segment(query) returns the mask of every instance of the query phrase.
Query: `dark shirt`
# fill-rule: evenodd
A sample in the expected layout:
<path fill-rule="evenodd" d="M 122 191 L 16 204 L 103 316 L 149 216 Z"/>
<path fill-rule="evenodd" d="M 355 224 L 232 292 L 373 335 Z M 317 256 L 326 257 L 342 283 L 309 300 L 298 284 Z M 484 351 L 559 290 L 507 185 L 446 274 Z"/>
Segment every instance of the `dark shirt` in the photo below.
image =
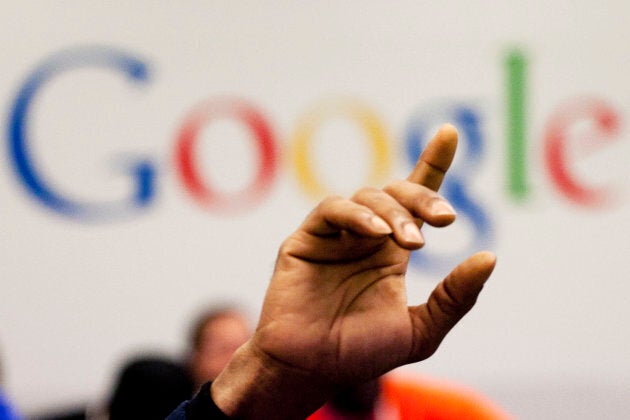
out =
<path fill-rule="evenodd" d="M 218 420 L 231 419 L 220 410 L 212 399 L 210 393 L 211 382 L 207 382 L 199 391 L 194 398 L 179 405 L 175 411 L 169 415 L 166 420 Z"/>

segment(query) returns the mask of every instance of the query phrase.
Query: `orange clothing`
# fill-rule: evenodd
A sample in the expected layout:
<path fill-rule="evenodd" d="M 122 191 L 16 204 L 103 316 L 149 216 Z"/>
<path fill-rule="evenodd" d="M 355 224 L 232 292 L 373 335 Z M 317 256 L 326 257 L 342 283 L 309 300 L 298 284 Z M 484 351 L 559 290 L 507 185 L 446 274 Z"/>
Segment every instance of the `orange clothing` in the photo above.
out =
<path fill-rule="evenodd" d="M 381 392 L 373 414 L 370 418 L 374 420 L 503 420 L 511 418 L 497 406 L 485 397 L 466 388 L 448 383 L 421 377 L 401 377 L 397 375 L 385 375 L 381 380 Z M 327 404 L 308 418 L 308 420 L 341 420 L 353 418 L 350 416 L 346 417 L 339 414 Z"/>

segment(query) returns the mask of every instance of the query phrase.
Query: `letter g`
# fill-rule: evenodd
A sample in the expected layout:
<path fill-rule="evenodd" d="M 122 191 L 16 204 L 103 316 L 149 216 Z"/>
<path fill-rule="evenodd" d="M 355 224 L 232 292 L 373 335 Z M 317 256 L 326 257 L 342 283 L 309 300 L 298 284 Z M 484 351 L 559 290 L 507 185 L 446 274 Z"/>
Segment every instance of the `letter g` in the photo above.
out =
<path fill-rule="evenodd" d="M 83 67 L 100 67 L 109 68 L 127 75 L 135 83 L 147 80 L 147 65 L 128 54 L 117 50 L 100 47 L 82 47 L 61 52 L 53 55 L 38 66 L 28 77 L 17 93 L 11 109 L 8 124 L 9 156 L 13 163 L 17 178 L 34 199 L 56 213 L 67 217 L 84 221 L 101 221 L 119 218 L 138 208 L 146 207 L 154 195 L 155 166 L 146 159 L 137 159 L 129 168 L 135 187 L 130 197 L 119 201 L 95 203 L 77 201 L 65 196 L 46 183 L 45 178 L 36 168 L 28 142 L 28 124 L 32 104 L 41 88 L 54 77 L 64 72 Z"/>

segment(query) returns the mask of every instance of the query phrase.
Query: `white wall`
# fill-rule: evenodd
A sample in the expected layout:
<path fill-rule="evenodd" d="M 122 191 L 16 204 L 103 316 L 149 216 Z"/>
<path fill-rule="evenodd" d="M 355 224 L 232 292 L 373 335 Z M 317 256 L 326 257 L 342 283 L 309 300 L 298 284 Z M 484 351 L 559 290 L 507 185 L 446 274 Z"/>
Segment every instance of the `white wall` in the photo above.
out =
<path fill-rule="evenodd" d="M 457 381 L 487 393 L 519 418 L 592 418 L 602 413 L 617 418 L 630 409 L 624 397 L 630 389 L 629 269 L 630 199 L 629 182 L 630 132 L 625 121 L 630 105 L 627 77 L 630 72 L 628 5 L 623 1 L 433 2 L 115 2 L 20 2 L 1 6 L 3 40 L 0 91 L 3 148 L 0 169 L 0 347 L 7 391 L 25 413 L 70 401 L 98 398 L 106 390 L 113 369 L 130 351 L 159 347 L 175 354 L 181 350 L 187 323 L 201 304 L 223 298 L 237 299 L 257 311 L 279 244 L 316 202 L 301 182 L 290 151 L 297 125 L 323 100 L 328 111 L 348 97 L 371 109 L 387 131 L 392 165 L 376 183 L 404 176 L 409 167 L 405 150 L 406 131 L 415 115 L 430 119 L 430 128 L 451 117 L 445 110 L 466 103 L 480 119 L 483 149 L 478 160 L 473 159 L 465 135 L 454 171 L 463 175 L 465 189 L 490 225 L 476 232 L 468 208 L 460 208 L 457 226 L 440 236 L 429 233 L 428 253 L 453 265 L 458 254 L 470 252 L 479 238 L 498 254 L 499 264 L 476 309 L 455 330 L 432 359 L 408 368 Z M 236 96 L 260 110 L 272 128 L 279 150 L 277 172 L 261 200 L 224 211 L 199 206 L 181 182 L 174 158 L 180 128 L 197 104 L 217 97 Z M 143 83 L 130 81 L 114 68 L 91 66 L 59 72 L 37 91 L 27 117 L 27 143 L 33 166 L 54 191 L 82 202 L 128 202 L 132 179 L 122 172 L 132 155 L 147 156 L 158 170 L 155 193 L 145 209 L 109 221 L 113 209 L 102 210 L 95 222 L 59 214 L 29 193 L 14 166 L 9 126 L 18 91 L 42 63 L 67 50 L 60 63 L 73 63 L 79 47 L 98 48 L 110 55 L 123 51 L 148 66 L 149 79 Z M 324 124 L 313 139 L 312 162 L 315 174 L 328 192 L 348 193 L 366 182 L 371 167 L 371 148 L 361 127 L 341 117 Z M 245 188 L 255 177 L 255 153 L 248 130 L 233 120 L 222 120 L 202 130 L 197 151 L 201 177 L 224 194 Z M 524 113 L 528 195 L 518 201 L 508 190 L 509 159 L 506 53 L 521 50 L 528 66 Z M 563 124 L 565 167 L 574 183 L 607 193 L 611 201 L 589 206 L 576 202 L 551 176 L 545 158 L 553 124 Z M 445 265 L 432 269 L 415 265 L 408 275 L 410 301 L 421 301 L 445 270 Z M 593 116 L 605 110 L 618 121 L 617 131 L 593 128 Z"/>

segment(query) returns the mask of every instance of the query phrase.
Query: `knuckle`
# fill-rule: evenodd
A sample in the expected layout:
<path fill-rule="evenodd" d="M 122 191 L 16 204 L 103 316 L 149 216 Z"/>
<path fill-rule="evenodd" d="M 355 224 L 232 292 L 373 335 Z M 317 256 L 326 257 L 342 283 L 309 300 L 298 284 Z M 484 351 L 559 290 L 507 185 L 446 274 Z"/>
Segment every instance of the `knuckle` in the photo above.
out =
<path fill-rule="evenodd" d="M 278 257 L 282 256 L 283 255 L 291 255 L 294 248 L 295 248 L 294 243 L 292 237 L 288 237 L 290 238 L 285 239 L 280 245 L 278 249 Z"/>
<path fill-rule="evenodd" d="M 332 195 L 327 196 L 320 201 L 316 208 L 318 209 L 325 208 L 329 207 L 345 199 L 339 195 L 334 194 Z"/>
<path fill-rule="evenodd" d="M 408 181 L 401 179 L 397 179 L 388 183 L 383 189 L 385 192 L 389 193 L 400 190 L 400 189 L 406 187 L 404 186 L 408 184 Z"/>
<path fill-rule="evenodd" d="M 436 302 L 440 309 L 440 311 L 447 315 L 453 316 L 461 314 L 462 310 L 462 304 L 449 287 L 448 288 L 447 282 L 443 282 L 436 290 Z"/>
<path fill-rule="evenodd" d="M 355 192 L 353 196 L 352 195 L 353 200 L 358 200 L 363 201 L 372 197 L 382 194 L 382 190 L 379 189 L 374 187 L 364 187 Z"/>

